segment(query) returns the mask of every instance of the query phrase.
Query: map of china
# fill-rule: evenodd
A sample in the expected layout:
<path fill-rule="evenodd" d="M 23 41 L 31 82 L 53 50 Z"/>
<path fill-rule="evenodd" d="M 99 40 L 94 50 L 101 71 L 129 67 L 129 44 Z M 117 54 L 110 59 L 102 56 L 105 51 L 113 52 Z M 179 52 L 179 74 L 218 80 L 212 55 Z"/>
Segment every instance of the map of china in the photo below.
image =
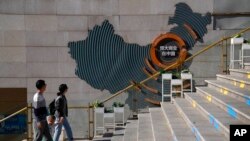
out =
<path fill-rule="evenodd" d="M 75 74 L 81 79 L 85 81 L 93 87 L 93 88 L 101 90 L 107 90 L 111 93 L 115 93 L 131 84 L 131 81 L 136 82 L 140 82 L 148 77 L 143 70 L 147 65 L 145 59 L 151 60 L 150 51 L 151 43 L 145 46 L 141 46 L 137 44 L 126 43 L 120 35 L 115 34 L 114 28 L 112 24 L 111 25 L 107 19 L 100 25 L 96 25 L 93 29 L 89 31 L 88 37 L 84 40 L 72 42 L 69 42 L 68 46 L 70 50 L 71 57 L 76 61 L 77 66 L 75 70 Z M 206 26 L 211 23 L 211 15 L 208 13 L 205 15 L 193 12 L 191 8 L 187 4 L 183 3 L 180 3 L 176 5 L 175 15 L 169 19 L 169 24 L 173 24 L 177 25 L 170 30 L 169 33 L 173 33 L 177 35 L 184 40 L 186 44 L 186 48 L 189 50 L 194 46 L 197 41 L 203 42 L 203 37 L 207 32 Z M 161 91 L 161 82 L 160 78 L 156 81 L 152 80 L 153 81 L 146 82 L 157 90 Z M 195 40 L 189 33 L 184 26 L 185 24 L 192 25 L 193 29 L 197 35 Z M 152 64 L 156 70 L 160 71 L 162 69 Z M 158 93 L 159 99 L 161 94 Z M 145 94 L 145 90 L 141 93 Z"/>
<path fill-rule="evenodd" d="M 70 42 L 68 45 L 70 49 L 70 53 L 72 57 L 76 62 L 77 66 L 75 72 L 78 77 L 84 80 L 93 87 L 97 89 L 104 90 L 104 89 L 109 90 L 112 94 L 128 86 L 131 79 L 138 82 L 148 77 L 143 73 L 142 68 L 147 65 L 145 63 L 145 58 L 150 58 L 149 52 L 150 48 L 150 45 L 145 46 L 141 46 L 137 44 L 131 44 L 124 42 L 123 38 L 118 35 L 114 34 L 114 29 L 112 25 L 106 20 L 99 27 L 98 25 L 93 28 L 93 30 L 89 31 L 89 35 L 86 39 L 82 41 Z"/>

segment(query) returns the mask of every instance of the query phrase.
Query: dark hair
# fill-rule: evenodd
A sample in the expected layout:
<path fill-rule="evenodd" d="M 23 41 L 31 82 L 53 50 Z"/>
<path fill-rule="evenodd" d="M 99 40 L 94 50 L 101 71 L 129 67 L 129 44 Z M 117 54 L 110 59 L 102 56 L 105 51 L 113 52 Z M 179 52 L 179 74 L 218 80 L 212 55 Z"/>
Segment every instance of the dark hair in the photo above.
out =
<path fill-rule="evenodd" d="M 57 95 L 60 95 L 65 92 L 68 88 L 69 87 L 65 84 L 61 84 L 59 87 L 59 93 L 58 91 Z"/>
<path fill-rule="evenodd" d="M 42 87 L 46 85 L 44 80 L 38 80 L 36 83 L 36 88 L 40 90 Z"/>

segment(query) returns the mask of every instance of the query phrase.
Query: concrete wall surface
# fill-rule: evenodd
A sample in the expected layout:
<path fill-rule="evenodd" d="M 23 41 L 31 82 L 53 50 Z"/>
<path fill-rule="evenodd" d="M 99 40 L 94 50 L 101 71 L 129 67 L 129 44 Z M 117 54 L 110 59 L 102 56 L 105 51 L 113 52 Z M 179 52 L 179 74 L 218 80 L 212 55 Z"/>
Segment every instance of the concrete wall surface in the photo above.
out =
<path fill-rule="evenodd" d="M 186 3 L 196 12 L 204 14 L 208 12 L 213 12 L 214 8 L 214 0 L 0 0 L 0 88 L 27 88 L 28 98 L 28 102 L 30 102 L 35 91 L 35 81 L 39 79 L 44 79 L 48 85 L 47 91 L 45 95 L 48 104 L 56 95 L 59 84 L 64 83 L 69 85 L 68 97 L 69 105 L 75 106 L 86 105 L 94 100 L 109 96 L 109 92 L 97 90 L 93 88 L 75 75 L 76 64 L 68 52 L 67 43 L 70 41 L 84 40 L 88 35 L 88 30 L 93 28 L 97 24 L 101 24 L 106 18 L 113 24 L 116 33 L 122 36 L 126 42 L 144 45 L 151 43 L 153 39 L 162 33 L 168 32 L 172 26 L 168 25 L 169 16 L 173 16 L 175 9 L 175 4 L 182 2 Z M 215 78 L 215 74 L 220 73 L 220 47 L 212 49 L 200 56 L 194 59 L 193 63 L 190 69 L 193 73 L 196 84 L 203 85 L 205 79 L 210 79 Z M 235 28 L 227 30 L 213 30 L 213 22 L 208 28 L 208 33 L 204 37 L 204 43 L 197 43 L 191 52 L 194 53 L 224 36 L 226 36 L 239 31 L 238 24 Z M 72 110 L 70 119 L 76 137 L 81 137 L 87 135 L 86 130 L 87 127 L 86 114 Z M 128 97 L 125 95 L 112 101 L 124 101 Z M 215 6 L 218 10 L 219 5 Z"/>

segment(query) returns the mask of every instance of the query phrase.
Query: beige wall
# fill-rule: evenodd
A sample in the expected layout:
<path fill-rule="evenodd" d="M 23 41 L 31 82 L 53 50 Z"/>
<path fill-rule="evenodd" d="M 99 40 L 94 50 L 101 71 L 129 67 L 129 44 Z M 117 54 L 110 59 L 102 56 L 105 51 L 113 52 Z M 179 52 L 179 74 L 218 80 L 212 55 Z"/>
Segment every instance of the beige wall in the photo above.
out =
<path fill-rule="evenodd" d="M 107 90 L 102 92 L 94 89 L 85 82 L 79 79 L 74 73 L 76 64 L 68 53 L 67 42 L 72 41 L 86 39 L 88 29 L 92 29 L 94 25 L 99 24 L 106 18 L 114 25 L 116 33 L 122 36 L 126 42 L 144 45 L 148 44 L 161 33 L 168 32 L 172 26 L 167 25 L 169 16 L 173 15 L 175 9 L 174 5 L 179 2 L 185 2 L 191 6 L 193 11 L 201 13 L 213 12 L 213 4 L 214 0 L 0 0 L 0 88 L 27 88 L 29 102 L 35 91 L 35 81 L 38 79 L 45 79 L 48 85 L 47 92 L 45 96 L 48 101 L 52 100 L 56 94 L 59 83 L 67 83 L 69 86 L 69 96 L 70 105 L 82 105 L 108 94 Z M 219 72 L 219 65 L 220 61 L 219 52 L 220 48 L 215 48 L 194 60 L 191 69 L 198 84 L 204 84 L 203 80 L 213 77 Z M 205 43 L 198 43 L 193 49 L 193 53 L 199 50 L 223 36 L 236 32 L 233 30 L 213 31 L 212 24 L 208 26 L 208 34 L 204 37 Z M 79 123 L 87 124 L 82 117 L 75 116 L 73 121 L 74 130 L 81 129 Z M 86 134 L 82 129 L 79 135 Z M 74 111 L 71 114 L 80 115 Z M 119 100 L 126 99 L 126 95 Z"/>
<path fill-rule="evenodd" d="M 213 11 L 213 0 L 119 0 L 1 0 L 0 5 L 0 87 L 28 87 L 28 101 L 36 90 L 34 84 L 36 80 L 41 78 L 46 80 L 48 84 L 48 88 L 47 92 L 49 99 L 53 98 L 57 90 L 57 86 L 61 83 L 68 83 L 70 88 L 70 93 L 78 96 L 70 100 L 92 100 L 107 92 L 101 92 L 92 88 L 74 75 L 74 70 L 76 65 L 74 61 L 68 53 L 67 43 L 70 41 L 81 40 L 87 37 L 87 31 L 97 24 L 99 24 L 105 19 L 109 19 L 114 26 L 116 33 L 122 36 L 127 42 L 136 43 L 143 45 L 150 43 L 156 37 L 161 33 L 168 32 L 172 26 L 167 25 L 169 16 L 173 15 L 175 9 L 174 5 L 179 2 L 185 2 L 190 5 L 195 12 L 204 13 Z M 193 71 L 198 84 L 204 84 L 203 79 L 215 76 L 219 69 L 219 63 L 218 50 L 214 49 L 194 60 L 191 70 Z M 204 38 L 206 42 L 204 44 L 198 43 L 192 52 L 195 52 L 223 35 L 228 31 L 212 31 L 212 24 L 208 26 L 209 32 Z M 211 66 L 209 71 L 207 71 L 206 66 Z"/>
<path fill-rule="evenodd" d="M 213 12 L 213 0 L 0 0 L 0 87 L 27 87 L 28 91 L 28 101 L 36 90 L 34 84 L 37 79 L 45 79 L 48 84 L 48 88 L 47 95 L 49 100 L 53 98 L 57 90 L 57 86 L 61 83 L 68 83 L 70 88 L 69 93 L 78 97 L 72 97 L 72 100 L 86 101 L 95 99 L 105 93 L 108 94 L 108 91 L 103 92 L 95 90 L 83 81 L 76 77 L 74 73 L 76 64 L 68 53 L 67 42 L 72 41 L 86 39 L 88 29 L 92 29 L 94 25 L 99 24 L 105 19 L 109 19 L 114 26 L 116 33 L 122 36 L 126 42 L 137 43 L 141 45 L 145 45 L 149 43 L 160 34 L 169 31 L 172 26 L 167 25 L 169 17 L 173 15 L 175 8 L 175 4 L 179 2 L 185 2 L 190 5 L 193 11 L 201 13 Z M 197 84 L 204 84 L 203 80 L 215 76 L 220 70 L 220 49 L 216 48 L 211 50 L 195 59 L 190 69 L 193 71 Z M 201 49 L 205 46 L 215 41 L 223 36 L 227 36 L 231 33 L 234 33 L 238 30 L 212 30 L 212 24 L 208 26 L 208 34 L 204 36 L 205 43 L 197 43 L 191 52 L 193 53 Z"/>
<path fill-rule="evenodd" d="M 213 0 L 1 0 L 0 5 L 0 87 L 27 87 L 28 91 L 28 101 L 35 91 L 34 83 L 38 79 L 45 79 L 48 84 L 48 89 L 47 93 L 48 99 L 53 99 L 57 90 L 57 86 L 61 83 L 68 83 L 70 88 L 69 93 L 78 97 L 72 97 L 72 100 L 92 100 L 106 92 L 101 92 L 92 88 L 74 74 L 76 64 L 68 53 L 67 43 L 70 41 L 85 39 L 87 36 L 87 31 L 97 24 L 99 24 L 105 19 L 109 19 L 114 26 L 116 33 L 122 36 L 127 42 L 145 45 L 149 43 L 161 33 L 168 32 L 172 26 L 167 25 L 169 16 L 173 15 L 175 9 L 174 5 L 179 2 L 185 2 L 191 6 L 193 11 L 201 13 L 213 12 Z M 198 84 L 204 84 L 203 80 L 211 77 L 215 77 L 215 74 L 219 72 L 219 53 L 217 48 L 212 50 L 194 60 L 191 70 L 194 74 Z M 204 37 L 205 43 L 198 43 L 192 52 L 195 52 L 228 33 L 228 31 L 213 31 L 212 24 L 208 26 L 208 34 Z"/>

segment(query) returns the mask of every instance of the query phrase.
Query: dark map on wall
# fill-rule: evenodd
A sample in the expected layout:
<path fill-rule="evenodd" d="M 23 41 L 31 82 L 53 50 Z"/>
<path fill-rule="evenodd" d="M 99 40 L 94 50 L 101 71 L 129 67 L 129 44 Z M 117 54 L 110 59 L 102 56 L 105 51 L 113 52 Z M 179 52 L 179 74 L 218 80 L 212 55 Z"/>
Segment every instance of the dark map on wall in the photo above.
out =
<path fill-rule="evenodd" d="M 94 26 L 93 30 L 89 31 L 89 35 L 84 41 L 70 42 L 69 45 L 70 49 L 70 53 L 72 57 L 77 62 L 77 67 L 75 72 L 78 77 L 84 80 L 92 86 L 97 89 L 103 90 L 106 89 L 113 93 L 114 93 L 129 85 L 130 80 L 140 81 L 146 78 L 146 75 L 142 71 L 142 67 L 145 66 L 144 59 L 146 58 L 150 58 L 149 53 L 150 45 L 145 46 L 141 46 L 137 44 L 126 43 L 121 36 L 114 34 L 114 28 L 106 19 L 101 26 Z"/>
<path fill-rule="evenodd" d="M 96 25 L 93 29 L 89 31 L 88 36 L 85 40 L 69 42 L 68 46 L 70 50 L 69 52 L 71 56 L 75 61 L 77 65 L 75 70 L 75 74 L 81 79 L 85 81 L 89 84 L 96 89 L 102 90 L 106 89 L 112 94 L 126 87 L 132 83 L 129 81 L 139 82 L 148 77 L 144 72 L 142 68 L 146 67 L 147 69 L 147 64 L 145 63 L 145 59 L 151 60 L 150 54 L 150 50 L 151 44 L 144 46 L 139 45 L 125 42 L 123 38 L 119 35 L 115 34 L 113 25 L 109 23 L 106 19 L 101 25 Z M 169 24 L 173 24 L 177 25 L 170 30 L 165 32 L 173 33 L 179 36 L 185 41 L 187 50 L 191 49 L 197 41 L 203 42 L 203 37 L 207 31 L 206 26 L 211 23 L 211 16 L 209 13 L 205 15 L 193 12 L 191 8 L 187 4 L 183 3 L 177 3 L 176 8 L 175 15 L 169 19 Z M 160 91 L 161 91 L 161 79 L 159 76 L 158 80 L 150 80 L 147 84 Z M 185 23 L 192 26 L 193 30 L 196 32 L 197 38 L 195 41 L 193 38 L 184 26 Z M 143 90 L 142 88 L 143 97 L 152 97 L 151 91 Z M 154 94 L 154 99 L 158 99 L 162 98 L 160 93 L 157 95 Z M 153 64 L 154 68 L 159 71 L 162 68 L 159 68 Z"/>

